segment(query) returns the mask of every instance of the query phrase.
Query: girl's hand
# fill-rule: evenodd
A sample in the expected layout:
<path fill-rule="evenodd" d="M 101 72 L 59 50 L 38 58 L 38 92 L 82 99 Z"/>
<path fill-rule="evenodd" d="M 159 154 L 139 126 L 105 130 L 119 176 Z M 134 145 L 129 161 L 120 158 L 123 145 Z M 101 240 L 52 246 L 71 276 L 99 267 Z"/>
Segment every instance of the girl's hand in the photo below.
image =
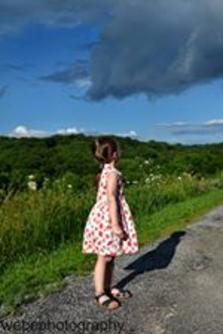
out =
<path fill-rule="evenodd" d="M 112 226 L 113 233 L 118 236 L 118 237 L 123 238 L 124 234 L 123 231 L 119 225 L 115 224 Z"/>
<path fill-rule="evenodd" d="M 120 239 L 125 240 L 128 238 L 128 237 L 125 231 L 118 225 L 114 225 L 112 228 L 115 235 L 117 235 Z"/>

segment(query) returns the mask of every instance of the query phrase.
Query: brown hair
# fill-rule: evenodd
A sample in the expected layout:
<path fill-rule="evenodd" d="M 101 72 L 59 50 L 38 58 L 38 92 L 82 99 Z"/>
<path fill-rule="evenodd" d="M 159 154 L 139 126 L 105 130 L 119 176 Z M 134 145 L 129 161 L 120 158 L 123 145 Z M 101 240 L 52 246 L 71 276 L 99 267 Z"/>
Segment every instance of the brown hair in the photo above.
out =
<path fill-rule="evenodd" d="M 92 144 L 92 152 L 97 160 L 102 164 L 111 162 L 113 157 L 113 153 L 116 152 L 118 153 L 118 156 L 120 156 L 120 148 L 119 144 L 116 139 L 110 136 L 101 136 L 97 138 L 96 138 Z"/>
<path fill-rule="evenodd" d="M 115 152 L 117 152 L 119 157 L 120 157 L 121 153 L 120 147 L 118 142 L 113 137 L 109 136 L 100 136 L 93 141 L 91 148 L 94 156 L 100 164 L 101 168 L 102 167 L 104 163 L 110 163 L 112 160 L 114 151 Z M 96 177 L 96 181 L 95 183 L 97 190 L 99 185 L 100 177 L 101 173 L 97 173 Z"/>

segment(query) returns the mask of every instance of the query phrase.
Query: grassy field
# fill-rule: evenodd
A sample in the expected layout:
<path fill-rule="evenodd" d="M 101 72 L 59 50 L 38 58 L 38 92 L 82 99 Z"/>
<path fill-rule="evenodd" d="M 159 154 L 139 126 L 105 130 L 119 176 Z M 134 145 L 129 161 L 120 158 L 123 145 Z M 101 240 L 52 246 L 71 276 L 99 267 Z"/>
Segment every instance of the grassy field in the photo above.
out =
<path fill-rule="evenodd" d="M 78 275 L 83 275 L 90 272 L 93 268 L 95 255 L 83 255 L 81 251 L 82 233 L 88 213 L 95 200 L 95 191 L 91 189 L 85 193 L 79 193 L 59 180 L 56 184 L 48 185 L 37 191 L 31 190 L 17 193 L 11 198 L 3 202 L 0 208 L 0 249 L 1 257 L 0 280 L 0 315 L 2 316 L 19 309 L 20 305 L 57 290 L 68 284 L 65 277 L 73 274 Z M 177 178 L 171 176 L 163 178 L 162 175 L 150 175 L 143 184 L 136 183 L 126 188 L 126 197 L 132 210 L 141 246 L 179 229 L 190 223 L 197 217 L 214 207 L 223 204 L 223 195 L 222 178 L 208 179 L 199 179 L 185 173 Z"/>

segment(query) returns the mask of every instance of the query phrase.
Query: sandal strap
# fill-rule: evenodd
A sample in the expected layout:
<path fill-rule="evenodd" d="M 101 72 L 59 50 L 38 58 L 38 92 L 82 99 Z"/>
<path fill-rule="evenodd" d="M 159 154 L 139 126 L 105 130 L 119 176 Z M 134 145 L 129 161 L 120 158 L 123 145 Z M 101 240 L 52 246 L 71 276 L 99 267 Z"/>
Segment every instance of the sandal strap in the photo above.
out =
<path fill-rule="evenodd" d="M 95 299 L 99 300 L 98 299 L 102 296 L 107 294 L 106 293 L 105 291 L 99 294 L 95 295 Z"/>
<path fill-rule="evenodd" d="M 98 295 L 95 295 L 95 297 L 96 301 L 100 303 L 102 305 L 107 306 L 113 301 L 106 292 L 104 292 Z M 105 297 L 105 299 L 101 302 L 99 302 L 99 300 L 101 297 Z"/>
<path fill-rule="evenodd" d="M 111 293 L 115 296 L 126 295 L 130 296 L 132 295 L 130 291 L 126 289 L 118 288 L 114 286 L 114 288 L 113 286 L 110 290 L 110 294 Z M 118 291 L 114 293 L 112 293 L 112 291 L 113 289 L 115 289 Z"/>
<path fill-rule="evenodd" d="M 110 298 L 106 300 L 101 303 L 103 306 L 107 306 L 111 303 L 112 303 L 113 300 Z"/>

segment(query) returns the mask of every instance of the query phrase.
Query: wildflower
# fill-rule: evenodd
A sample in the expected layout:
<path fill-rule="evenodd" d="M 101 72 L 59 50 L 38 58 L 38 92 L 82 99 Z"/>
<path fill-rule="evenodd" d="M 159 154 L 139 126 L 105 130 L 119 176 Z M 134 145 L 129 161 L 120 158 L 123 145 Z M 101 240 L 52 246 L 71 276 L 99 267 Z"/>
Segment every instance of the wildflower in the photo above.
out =
<path fill-rule="evenodd" d="M 28 184 L 29 189 L 33 190 L 37 190 L 37 183 L 34 181 L 29 181 Z"/>

